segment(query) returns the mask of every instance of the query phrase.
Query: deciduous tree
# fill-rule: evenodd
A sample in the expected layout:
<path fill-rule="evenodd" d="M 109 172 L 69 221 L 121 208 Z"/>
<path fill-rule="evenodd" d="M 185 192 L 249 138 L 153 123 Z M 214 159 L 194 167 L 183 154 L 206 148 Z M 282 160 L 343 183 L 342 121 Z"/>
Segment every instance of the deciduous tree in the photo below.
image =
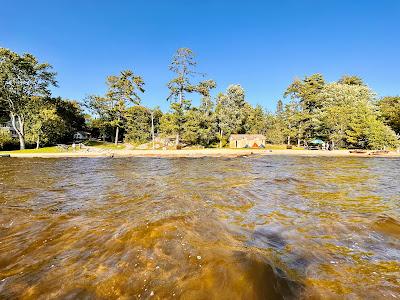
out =
<path fill-rule="evenodd" d="M 34 96 L 43 97 L 50 96 L 50 92 L 49 87 L 58 85 L 55 79 L 56 73 L 51 71 L 52 67 L 47 63 L 40 63 L 37 58 L 30 54 L 19 55 L 16 53 L 4 48 L 0 48 L 0 100 L 5 106 L 8 112 L 14 129 L 19 137 L 20 149 L 25 149 L 25 123 L 28 115 L 31 113 L 29 108 Z"/>
<path fill-rule="evenodd" d="M 396 96 L 392 97 L 385 97 L 379 100 L 378 105 L 378 107 L 380 111 L 381 116 L 386 124 L 390 126 L 399 136 L 400 134 L 400 96 Z"/>
<path fill-rule="evenodd" d="M 245 94 L 244 90 L 241 86 L 236 84 L 237 85 L 230 85 L 227 89 L 225 94 L 221 93 L 217 96 L 217 103 L 216 112 L 218 123 L 219 133 L 220 147 L 222 147 L 223 141 L 226 141 L 230 134 L 235 133 L 240 133 L 242 129 L 243 121 L 245 117 L 244 111 L 245 101 Z"/>

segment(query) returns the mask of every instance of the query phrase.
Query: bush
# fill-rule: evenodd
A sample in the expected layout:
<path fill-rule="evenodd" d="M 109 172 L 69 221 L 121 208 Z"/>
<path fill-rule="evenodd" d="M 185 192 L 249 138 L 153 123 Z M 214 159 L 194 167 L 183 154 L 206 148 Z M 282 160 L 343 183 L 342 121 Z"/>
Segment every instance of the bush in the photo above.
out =
<path fill-rule="evenodd" d="M 0 128 L 0 149 L 4 149 L 7 146 L 11 144 L 12 144 L 13 140 L 10 131 L 7 129 Z"/>

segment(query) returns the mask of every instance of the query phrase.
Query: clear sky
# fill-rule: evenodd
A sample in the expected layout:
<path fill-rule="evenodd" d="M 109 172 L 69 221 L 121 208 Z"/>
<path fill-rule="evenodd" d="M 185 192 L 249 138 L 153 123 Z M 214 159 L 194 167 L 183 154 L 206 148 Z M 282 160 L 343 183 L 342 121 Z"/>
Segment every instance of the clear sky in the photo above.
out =
<path fill-rule="evenodd" d="M 128 68 L 143 77 L 146 83 L 146 93 L 142 98 L 143 104 L 151 106 L 159 105 L 164 111 L 168 108 L 166 84 L 172 75 L 167 68 L 175 50 L 180 47 L 189 47 L 197 54 L 198 71 L 207 73 L 218 85 L 216 92 L 224 91 L 229 84 L 238 83 L 244 87 L 249 102 L 274 110 L 276 103 L 292 79 L 319 72 L 329 81 L 337 80 L 342 74 L 357 74 L 381 96 L 400 94 L 400 0 L 334 0 L 218 1 L 199 0 L 87 1 L 39 1 L 1 0 L 0 5 L 0 46 L 9 48 L 19 53 L 28 52 L 53 65 L 58 74 L 59 88 L 54 89 L 54 95 L 81 101 L 87 94 L 102 94 L 105 90 L 105 77 Z"/>

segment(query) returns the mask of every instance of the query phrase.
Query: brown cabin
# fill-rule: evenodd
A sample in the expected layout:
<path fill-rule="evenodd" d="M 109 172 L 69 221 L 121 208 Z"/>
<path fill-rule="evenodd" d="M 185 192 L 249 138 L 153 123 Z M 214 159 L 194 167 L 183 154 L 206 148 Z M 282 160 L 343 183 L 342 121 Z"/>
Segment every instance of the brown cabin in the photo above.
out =
<path fill-rule="evenodd" d="M 229 139 L 230 144 L 230 148 L 260 148 L 265 147 L 265 136 L 261 134 L 232 134 Z"/>

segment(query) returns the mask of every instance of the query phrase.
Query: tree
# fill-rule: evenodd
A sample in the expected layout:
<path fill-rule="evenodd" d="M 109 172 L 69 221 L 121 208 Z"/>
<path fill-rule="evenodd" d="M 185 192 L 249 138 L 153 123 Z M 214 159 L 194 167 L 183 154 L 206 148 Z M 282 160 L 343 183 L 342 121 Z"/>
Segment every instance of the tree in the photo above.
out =
<path fill-rule="evenodd" d="M 255 106 L 257 107 L 252 107 L 250 104 L 246 103 L 244 107 L 245 116 L 244 125 L 244 129 L 245 133 L 254 134 L 263 134 L 265 133 L 266 125 L 265 114 L 263 108 L 259 105 Z"/>
<path fill-rule="evenodd" d="M 151 129 L 151 114 L 150 110 L 143 106 L 134 106 L 127 109 L 126 114 L 126 131 L 125 140 L 129 142 L 139 143 L 143 143 L 148 142 L 152 134 Z"/>
<path fill-rule="evenodd" d="M 12 138 L 11 133 L 8 129 L 0 128 L 0 149 L 2 149 L 7 145 L 12 143 Z"/>
<path fill-rule="evenodd" d="M 392 97 L 385 97 L 379 100 L 378 105 L 378 106 L 381 116 L 386 124 L 390 126 L 396 133 L 396 134 L 400 135 L 400 96 L 396 96 Z"/>
<path fill-rule="evenodd" d="M 343 75 L 338 81 L 337 83 L 341 84 L 352 85 L 362 86 L 366 86 L 361 78 L 357 76 L 351 75 Z"/>
<path fill-rule="evenodd" d="M 27 115 L 26 122 L 26 132 L 27 140 L 31 143 L 36 143 L 36 149 L 38 149 L 41 143 L 45 144 L 50 142 L 57 141 L 62 135 L 65 131 L 65 123 L 57 113 L 56 107 L 55 103 L 48 98 L 33 97 L 29 104 L 27 108 L 31 112 Z"/>
<path fill-rule="evenodd" d="M 321 74 L 313 74 L 312 76 L 306 77 L 302 80 L 296 79 L 287 89 L 284 94 L 284 97 L 290 97 L 293 101 L 297 101 L 299 105 L 298 108 L 299 111 L 296 115 L 298 124 L 297 125 L 297 133 L 298 145 L 302 138 L 306 140 L 318 136 L 320 129 L 316 117 L 317 114 L 322 105 L 321 98 L 321 93 L 325 85 L 325 80 Z"/>
<path fill-rule="evenodd" d="M 198 74 L 195 70 L 196 65 L 197 65 L 193 51 L 188 48 L 179 48 L 173 58 L 169 70 L 175 73 L 176 77 L 169 81 L 167 85 L 170 93 L 167 99 L 171 100 L 171 108 L 174 115 L 173 119 L 176 123 L 174 127 L 177 132 L 173 132 L 176 136 L 176 145 L 179 144 L 180 135 L 181 135 L 184 127 L 186 111 L 190 110 L 191 102 L 187 97 L 187 93 L 198 93 L 204 96 L 208 95 L 211 89 L 215 88 L 216 84 L 214 80 L 208 80 L 195 84 L 191 80 L 191 78 Z"/>
<path fill-rule="evenodd" d="M 50 96 L 49 86 L 58 86 L 55 78 L 56 73 L 51 71 L 52 67 L 46 63 L 39 63 L 35 56 L 28 54 L 24 54 L 21 56 L 16 53 L 4 48 L 0 48 L 0 102 L 2 102 L 8 112 L 14 129 L 19 137 L 20 149 L 25 149 L 25 122 L 28 116 L 31 112 L 29 110 L 30 104 L 34 96 Z"/>
<path fill-rule="evenodd" d="M 374 117 L 369 124 L 367 136 L 368 138 L 368 147 L 372 149 L 384 149 L 387 147 L 398 147 L 399 143 L 398 139 L 394 131 L 379 120 Z"/>
<path fill-rule="evenodd" d="M 175 73 L 176 77 L 169 81 L 167 85 L 170 92 L 170 94 L 167 99 L 169 100 L 173 99 L 175 101 L 171 103 L 171 108 L 174 114 L 174 120 L 177 124 L 173 127 L 176 129 L 176 145 L 178 145 L 184 119 L 184 113 L 190 106 L 190 101 L 186 97 L 186 93 L 191 93 L 195 90 L 194 85 L 190 81 L 190 77 L 197 73 L 194 70 L 196 63 L 192 50 L 188 48 L 179 48 L 173 58 L 169 70 Z"/>
<path fill-rule="evenodd" d="M 320 112 L 320 116 L 326 135 L 332 143 L 344 147 L 369 148 L 380 148 L 393 145 L 396 137 L 393 131 L 379 120 L 377 110 L 374 104 L 374 92 L 367 87 L 362 85 L 353 85 L 334 83 L 326 85 L 321 95 L 323 105 Z"/>
<path fill-rule="evenodd" d="M 283 104 L 282 100 L 278 100 L 276 110 L 276 115 L 279 115 L 283 113 Z"/>
<path fill-rule="evenodd" d="M 189 144 L 199 144 L 200 140 L 201 117 L 199 112 L 197 108 L 192 108 L 185 113 L 185 123 L 183 124 L 182 131 L 182 140 Z"/>
<path fill-rule="evenodd" d="M 178 122 L 176 119 L 176 115 L 172 113 L 166 113 L 162 115 L 160 122 L 160 131 L 161 135 L 165 137 L 175 135 L 178 130 L 177 125 L 178 127 Z"/>
<path fill-rule="evenodd" d="M 73 100 L 63 99 L 60 97 L 52 98 L 51 101 L 55 107 L 56 113 L 61 119 L 63 123 L 63 132 L 60 128 L 56 129 L 60 132 L 59 138 L 59 142 L 65 143 L 72 140 L 75 132 L 80 131 L 87 130 L 86 118 L 82 108 L 81 104 Z"/>
<path fill-rule="evenodd" d="M 308 77 L 306 76 L 303 80 L 295 79 L 289 86 L 285 92 L 284 97 L 289 97 L 295 100 L 299 100 L 303 110 L 307 111 L 311 113 L 321 106 L 320 98 L 320 94 L 325 84 L 325 80 L 321 74 L 314 74 Z"/>
<path fill-rule="evenodd" d="M 119 76 L 109 76 L 107 79 L 107 83 L 108 89 L 104 97 L 94 95 L 89 97 L 88 101 L 88 105 L 104 124 L 103 127 L 110 126 L 115 128 L 115 144 L 118 145 L 119 135 L 119 131 L 123 124 L 124 114 L 128 105 L 133 104 L 140 105 L 140 98 L 137 91 L 144 93 L 144 82 L 141 76 L 136 75 L 130 70 L 126 70 L 121 72 Z"/>
<path fill-rule="evenodd" d="M 292 100 L 287 105 L 286 103 L 285 108 L 281 115 L 281 119 L 284 127 L 283 132 L 286 137 L 287 146 L 291 144 L 291 140 L 295 138 L 299 138 L 299 136 L 302 131 L 301 123 L 305 118 L 305 114 L 300 109 L 298 102 Z"/>
<path fill-rule="evenodd" d="M 148 109 L 150 113 L 151 123 L 151 129 L 152 145 L 152 149 L 155 149 L 155 136 L 159 134 L 160 122 L 161 118 L 163 114 L 159 107 L 155 107 L 157 108 L 149 109 Z"/>
<path fill-rule="evenodd" d="M 200 105 L 198 111 L 198 115 L 200 122 L 198 131 L 199 137 L 199 143 L 205 146 L 209 146 L 211 142 L 215 140 L 217 130 L 216 117 L 214 110 L 215 105 L 210 95 L 210 91 L 216 87 L 216 83 L 212 80 L 207 80 L 199 83 L 198 90 L 202 96 Z"/>
<path fill-rule="evenodd" d="M 285 120 L 283 117 L 283 112 L 279 115 L 275 115 L 271 113 L 266 113 L 265 116 L 265 125 L 264 134 L 266 137 L 266 141 L 270 143 L 277 144 L 281 144 L 285 142 L 286 142 L 286 133 L 287 135 L 285 124 Z"/>
<path fill-rule="evenodd" d="M 216 111 L 218 123 L 219 133 L 220 147 L 222 147 L 223 141 L 226 140 L 229 135 L 233 133 L 240 133 L 243 128 L 243 121 L 245 117 L 244 111 L 245 101 L 245 93 L 243 89 L 240 85 L 230 85 L 227 89 L 225 94 L 221 93 L 217 97 L 217 104 Z"/>

